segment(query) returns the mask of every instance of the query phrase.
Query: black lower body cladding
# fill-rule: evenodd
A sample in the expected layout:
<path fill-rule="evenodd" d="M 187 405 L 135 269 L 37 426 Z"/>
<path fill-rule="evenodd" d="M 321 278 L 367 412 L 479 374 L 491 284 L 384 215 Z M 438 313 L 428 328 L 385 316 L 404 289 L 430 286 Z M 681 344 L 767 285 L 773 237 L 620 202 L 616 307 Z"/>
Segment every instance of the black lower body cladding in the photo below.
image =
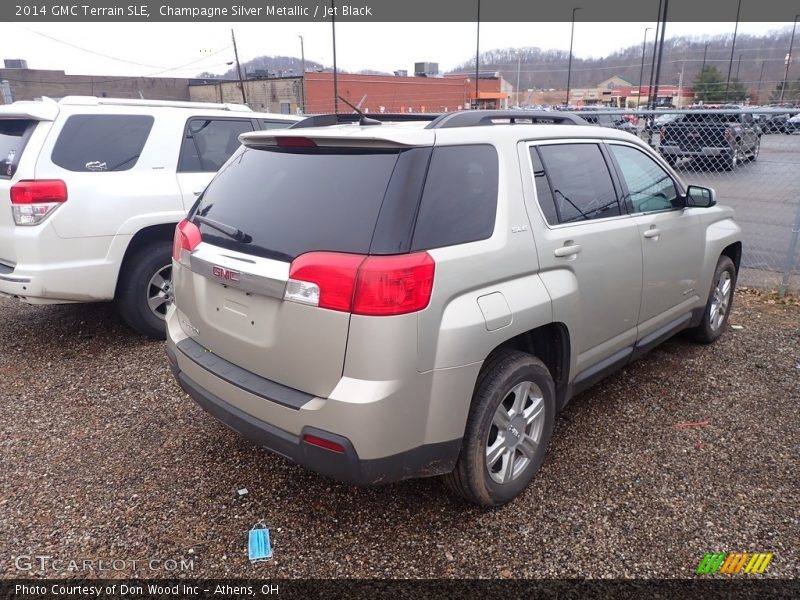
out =
<path fill-rule="evenodd" d="M 440 475 L 453 470 L 461 448 L 462 439 L 425 445 L 397 454 L 376 459 L 360 459 L 352 444 L 347 438 L 311 427 L 305 427 L 299 436 L 259 420 L 235 407 L 204 389 L 179 369 L 177 358 L 172 349 L 168 347 L 167 355 L 172 371 L 181 387 L 200 407 L 230 428 L 255 443 L 308 469 L 346 483 L 362 486 L 386 484 L 407 479 Z M 335 452 L 303 442 L 305 435 L 312 435 L 337 444 L 343 448 L 345 452 Z"/>

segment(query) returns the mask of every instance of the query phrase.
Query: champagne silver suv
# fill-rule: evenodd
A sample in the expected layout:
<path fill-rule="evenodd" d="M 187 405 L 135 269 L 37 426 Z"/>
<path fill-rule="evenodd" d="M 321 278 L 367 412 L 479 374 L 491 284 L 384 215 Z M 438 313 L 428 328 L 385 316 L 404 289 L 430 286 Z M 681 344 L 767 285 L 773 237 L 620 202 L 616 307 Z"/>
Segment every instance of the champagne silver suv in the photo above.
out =
<path fill-rule="evenodd" d="M 712 189 L 684 185 L 661 157 L 629 133 L 588 126 L 573 114 L 468 111 L 443 115 L 430 122 L 314 126 L 315 118 L 286 130 L 242 134 L 243 146 L 227 162 L 176 230 L 173 252 L 174 305 L 168 310 L 168 360 L 182 388 L 203 408 L 225 424 L 259 444 L 310 469 L 349 483 L 367 485 L 441 474 L 450 488 L 474 504 L 495 505 L 510 501 L 525 488 L 543 461 L 556 414 L 573 396 L 681 330 L 690 329 L 698 342 L 711 343 L 723 333 L 731 306 L 742 249 L 740 231 L 729 208 L 716 206 Z"/>

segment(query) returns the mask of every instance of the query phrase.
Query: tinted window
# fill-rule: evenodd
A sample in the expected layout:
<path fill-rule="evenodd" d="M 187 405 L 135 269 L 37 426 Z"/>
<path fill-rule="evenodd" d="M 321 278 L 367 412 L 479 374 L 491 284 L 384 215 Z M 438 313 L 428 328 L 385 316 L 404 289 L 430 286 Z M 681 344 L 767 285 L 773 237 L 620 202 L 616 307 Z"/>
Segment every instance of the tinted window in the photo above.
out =
<path fill-rule="evenodd" d="M 495 149 L 488 145 L 473 145 L 434 148 L 424 188 L 412 245 L 413 250 L 428 249 L 475 241 L 490 237 L 494 229 L 498 190 L 498 161 Z"/>
<path fill-rule="evenodd" d="M 53 163 L 71 171 L 122 171 L 131 169 L 136 164 L 151 130 L 154 120 L 152 116 L 136 115 L 75 115 L 68 118 L 55 144 L 52 155 Z"/>
<path fill-rule="evenodd" d="M 15 172 L 30 133 L 36 125 L 36 121 L 19 119 L 2 119 L 0 122 L 0 178 L 10 178 Z"/>
<path fill-rule="evenodd" d="M 216 172 L 240 146 L 238 135 L 253 130 L 252 122 L 248 120 L 214 119 L 196 118 L 189 120 L 184 135 L 178 168 L 178 172 Z"/>
<path fill-rule="evenodd" d="M 359 253 L 368 252 L 388 183 L 398 159 L 398 152 L 385 153 L 332 151 L 328 152 L 286 152 L 244 148 L 214 179 L 206 190 L 193 213 L 240 229 L 252 238 L 247 242 L 237 241 L 204 224 L 199 225 L 205 242 L 223 247 L 278 260 L 290 261 L 300 254 L 314 250 Z"/>
<path fill-rule="evenodd" d="M 537 148 L 531 147 L 530 152 L 533 168 L 533 172 L 538 202 L 548 224 L 558 224 L 558 217 L 556 212 L 555 203 L 552 191 L 539 156 Z"/>
<path fill-rule="evenodd" d="M 550 182 L 557 216 L 560 223 L 565 223 L 616 216 L 622 214 L 609 171 L 599 147 L 595 144 L 558 144 L 540 146 L 539 151 Z"/>
<path fill-rule="evenodd" d="M 617 161 L 627 186 L 634 212 L 649 212 L 674 208 L 672 202 L 678 195 L 673 181 L 667 173 L 652 159 L 640 151 L 631 147 L 618 145 L 610 145 L 611 151 Z"/>

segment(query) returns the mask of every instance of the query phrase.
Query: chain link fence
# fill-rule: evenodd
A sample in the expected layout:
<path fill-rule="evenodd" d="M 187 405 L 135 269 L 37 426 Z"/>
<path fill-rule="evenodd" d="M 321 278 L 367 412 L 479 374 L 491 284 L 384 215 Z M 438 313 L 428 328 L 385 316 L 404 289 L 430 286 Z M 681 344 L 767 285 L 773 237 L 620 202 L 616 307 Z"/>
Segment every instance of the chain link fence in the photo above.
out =
<path fill-rule="evenodd" d="M 734 207 L 736 220 L 743 229 L 743 252 L 740 284 L 766 288 L 777 288 L 782 296 L 787 290 L 800 291 L 800 124 L 800 107 L 747 108 L 727 107 L 705 107 L 692 109 L 622 110 L 581 110 L 578 114 L 593 124 L 628 131 L 647 142 L 672 165 L 686 184 L 695 184 L 715 188 L 719 203 Z"/>

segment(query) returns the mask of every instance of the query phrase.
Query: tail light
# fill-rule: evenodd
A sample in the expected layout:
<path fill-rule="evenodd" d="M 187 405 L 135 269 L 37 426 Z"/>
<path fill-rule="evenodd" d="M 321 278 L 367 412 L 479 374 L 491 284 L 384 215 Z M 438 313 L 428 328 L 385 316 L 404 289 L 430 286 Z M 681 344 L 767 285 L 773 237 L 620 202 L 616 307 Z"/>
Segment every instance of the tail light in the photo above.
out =
<path fill-rule="evenodd" d="M 667 137 L 666 133 L 666 129 L 665 127 L 661 127 L 659 131 L 660 137 L 662 141 L 666 139 Z"/>
<path fill-rule="evenodd" d="M 187 219 L 183 219 L 176 227 L 174 239 L 172 256 L 175 261 L 188 266 L 188 256 L 202 240 L 199 228 Z"/>
<path fill-rule="evenodd" d="M 433 285 L 435 263 L 427 252 L 393 256 L 375 256 L 322 252 L 312 252 L 300 256 L 292 263 L 284 299 L 314 306 L 362 315 L 383 316 L 406 314 L 424 309 L 429 303 Z"/>
<path fill-rule="evenodd" d="M 30 226 L 39 224 L 43 221 L 59 206 L 68 200 L 67 189 L 65 182 L 61 180 L 24 180 L 17 183 L 10 188 L 10 197 L 12 205 L 12 211 L 15 224 L 21 226 Z"/>

